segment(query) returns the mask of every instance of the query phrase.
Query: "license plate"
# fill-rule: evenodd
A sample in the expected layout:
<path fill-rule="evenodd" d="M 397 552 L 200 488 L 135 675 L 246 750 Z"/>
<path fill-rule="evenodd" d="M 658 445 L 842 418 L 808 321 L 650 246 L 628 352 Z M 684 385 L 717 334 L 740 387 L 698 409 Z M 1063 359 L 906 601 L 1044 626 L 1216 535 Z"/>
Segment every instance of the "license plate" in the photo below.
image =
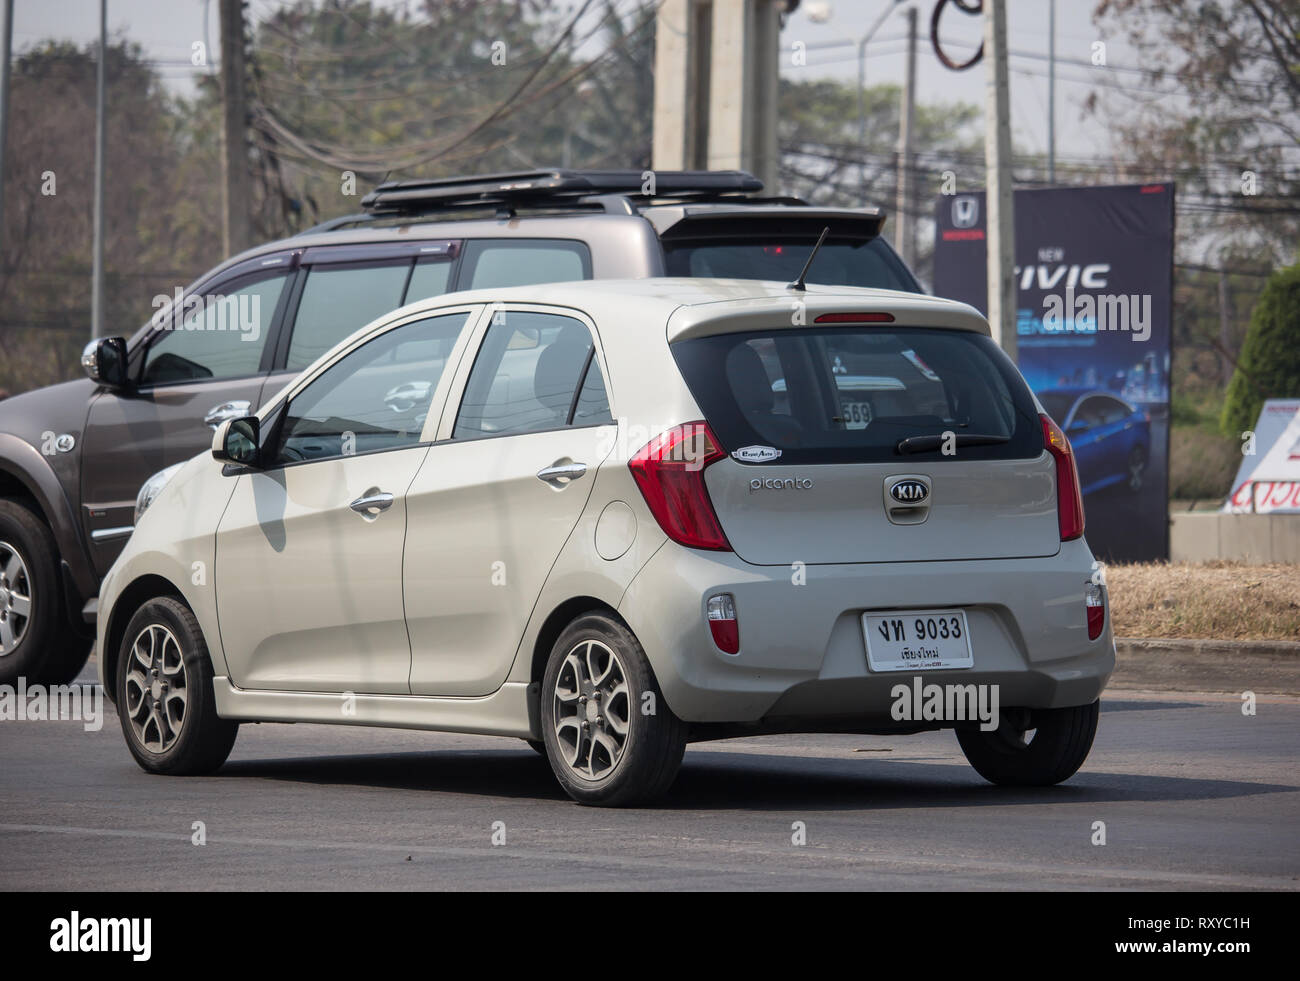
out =
<path fill-rule="evenodd" d="M 958 609 L 914 611 L 887 611 L 864 614 L 862 618 L 869 666 L 872 671 L 881 672 L 968 668 L 974 666 L 964 610 Z"/>

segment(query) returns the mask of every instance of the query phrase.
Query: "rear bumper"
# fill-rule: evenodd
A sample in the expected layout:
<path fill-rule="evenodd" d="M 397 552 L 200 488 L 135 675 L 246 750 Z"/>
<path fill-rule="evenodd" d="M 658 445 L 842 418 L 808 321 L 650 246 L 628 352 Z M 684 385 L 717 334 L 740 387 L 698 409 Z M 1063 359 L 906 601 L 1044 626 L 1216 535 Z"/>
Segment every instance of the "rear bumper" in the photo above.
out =
<path fill-rule="evenodd" d="M 1053 708 L 1087 704 L 1097 699 L 1115 666 L 1109 611 L 1102 635 L 1093 642 L 1087 636 L 1084 593 L 1094 560 L 1084 541 L 1065 542 L 1057 555 L 1043 558 L 939 562 L 898 562 L 804 567 L 802 585 L 790 567 L 751 566 L 729 553 L 709 553 L 666 544 L 645 565 L 627 591 L 618 609 L 644 646 L 669 707 L 686 722 L 717 723 L 836 718 L 861 720 L 862 728 L 897 725 L 890 713 L 895 685 L 912 683 L 913 672 L 872 672 L 867 665 L 860 615 L 867 610 L 954 607 L 965 608 L 975 663 L 974 668 L 918 672 L 925 684 L 997 685 L 1001 707 Z M 726 655 L 714 645 L 705 617 L 706 599 L 719 591 L 734 595 L 741 642 L 738 655 Z"/>

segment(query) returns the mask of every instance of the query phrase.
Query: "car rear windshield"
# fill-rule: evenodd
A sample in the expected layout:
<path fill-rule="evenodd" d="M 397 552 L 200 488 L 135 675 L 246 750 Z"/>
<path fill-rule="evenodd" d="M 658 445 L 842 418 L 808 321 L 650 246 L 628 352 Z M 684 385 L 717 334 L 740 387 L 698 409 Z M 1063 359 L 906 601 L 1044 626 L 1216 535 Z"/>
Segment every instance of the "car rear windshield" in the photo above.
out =
<path fill-rule="evenodd" d="M 791 282 L 797 278 L 815 245 L 815 239 L 768 237 L 757 240 L 751 237 L 741 240 L 665 243 L 666 272 L 669 276 L 753 279 Z M 826 241 L 808 272 L 807 282 L 826 285 L 881 288 L 920 293 L 920 287 L 901 261 L 880 238 L 863 241 Z"/>
<path fill-rule="evenodd" d="M 671 352 L 714 433 L 729 453 L 752 446 L 781 450 L 780 463 L 882 462 L 908 460 L 1033 458 L 1043 451 L 1041 429 L 1029 391 L 1008 358 L 989 337 L 965 331 L 917 328 L 848 327 L 825 329 L 790 329 L 724 334 L 676 342 Z"/>

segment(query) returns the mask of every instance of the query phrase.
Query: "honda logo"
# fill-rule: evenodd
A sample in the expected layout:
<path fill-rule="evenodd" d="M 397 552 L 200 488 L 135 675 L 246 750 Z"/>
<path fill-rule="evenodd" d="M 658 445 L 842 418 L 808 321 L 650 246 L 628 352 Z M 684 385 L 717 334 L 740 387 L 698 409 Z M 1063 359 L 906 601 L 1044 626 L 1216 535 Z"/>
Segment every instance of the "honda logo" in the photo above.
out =
<path fill-rule="evenodd" d="M 978 198 L 966 195 L 957 197 L 953 200 L 951 214 L 953 227 L 961 229 L 975 227 L 979 216 Z"/>

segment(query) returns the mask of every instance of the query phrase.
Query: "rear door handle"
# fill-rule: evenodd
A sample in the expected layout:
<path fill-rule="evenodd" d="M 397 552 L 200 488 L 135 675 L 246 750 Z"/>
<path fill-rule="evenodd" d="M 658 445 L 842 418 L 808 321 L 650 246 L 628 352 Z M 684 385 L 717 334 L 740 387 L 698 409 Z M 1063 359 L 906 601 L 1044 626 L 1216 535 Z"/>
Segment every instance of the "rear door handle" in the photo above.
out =
<path fill-rule="evenodd" d="M 247 400 L 233 400 L 215 406 L 208 411 L 204 418 L 204 423 L 215 430 L 225 421 L 244 417 L 249 415 L 251 411 L 251 403 Z"/>
<path fill-rule="evenodd" d="M 536 475 L 539 479 L 558 489 L 583 476 L 587 470 L 587 464 L 579 462 L 566 462 L 557 461 L 550 466 L 538 471 Z"/>
<path fill-rule="evenodd" d="M 391 506 L 394 500 L 394 494 L 386 492 L 371 492 L 351 502 L 349 506 L 352 510 L 362 515 L 363 518 L 373 519 Z"/>

